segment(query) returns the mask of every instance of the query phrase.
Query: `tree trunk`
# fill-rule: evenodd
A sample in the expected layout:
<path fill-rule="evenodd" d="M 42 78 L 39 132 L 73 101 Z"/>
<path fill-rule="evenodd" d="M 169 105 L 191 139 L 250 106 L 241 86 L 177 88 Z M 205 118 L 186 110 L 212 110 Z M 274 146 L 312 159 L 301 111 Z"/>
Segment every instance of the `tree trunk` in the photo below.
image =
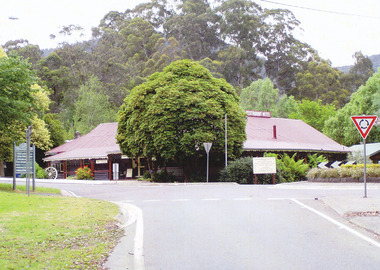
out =
<path fill-rule="evenodd" d="M 153 161 L 152 158 L 147 158 L 147 163 L 148 167 L 151 177 L 151 179 L 153 179 L 153 175 L 156 170 L 155 169 L 153 165 Z"/>
<path fill-rule="evenodd" d="M 5 168 L 4 164 L 5 164 L 3 160 L 1 160 L 0 163 L 0 177 L 4 177 L 5 175 L 4 168 Z"/>

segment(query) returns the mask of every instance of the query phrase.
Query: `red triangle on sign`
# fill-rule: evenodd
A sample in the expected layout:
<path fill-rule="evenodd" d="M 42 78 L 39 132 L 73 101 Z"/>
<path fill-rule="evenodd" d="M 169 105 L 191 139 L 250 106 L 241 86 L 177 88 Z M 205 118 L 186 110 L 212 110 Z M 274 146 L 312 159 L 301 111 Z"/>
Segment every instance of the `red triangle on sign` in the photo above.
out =
<path fill-rule="evenodd" d="M 376 121 L 377 120 L 377 116 L 368 116 L 365 115 L 361 116 L 351 116 L 351 118 L 359 132 L 363 138 L 364 139 L 366 139 L 372 127 Z"/>

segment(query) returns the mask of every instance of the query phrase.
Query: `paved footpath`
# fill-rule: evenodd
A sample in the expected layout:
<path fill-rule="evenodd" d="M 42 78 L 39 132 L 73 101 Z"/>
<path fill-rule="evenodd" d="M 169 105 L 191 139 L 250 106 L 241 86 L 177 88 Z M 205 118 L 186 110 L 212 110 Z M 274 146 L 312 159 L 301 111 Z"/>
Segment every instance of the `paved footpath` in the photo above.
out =
<path fill-rule="evenodd" d="M 276 187 L 282 189 L 330 189 L 353 190 L 358 190 L 358 195 L 349 195 L 331 196 L 320 198 L 323 202 L 351 223 L 357 226 L 361 227 L 374 234 L 377 239 L 380 240 L 380 183 L 367 183 L 367 197 L 364 198 L 364 183 L 324 183 L 302 182 L 298 182 L 296 183 L 289 183 L 277 185 Z"/>

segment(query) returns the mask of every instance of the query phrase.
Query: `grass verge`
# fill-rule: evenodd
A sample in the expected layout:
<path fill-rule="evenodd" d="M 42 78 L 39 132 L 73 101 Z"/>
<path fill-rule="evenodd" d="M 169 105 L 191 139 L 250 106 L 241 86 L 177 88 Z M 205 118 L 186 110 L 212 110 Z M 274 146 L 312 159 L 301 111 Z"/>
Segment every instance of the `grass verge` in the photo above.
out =
<path fill-rule="evenodd" d="M 47 194 L 61 194 L 61 191 L 58 189 L 42 187 L 36 187 L 36 188 L 35 192 L 32 191 L 32 187 L 30 187 L 30 190 L 31 194 L 42 194 L 40 193 Z M 11 184 L 4 183 L 0 183 L 0 191 L 13 191 L 13 185 Z M 26 192 L 26 186 L 24 185 L 16 185 L 16 189 L 15 192 L 17 193 Z"/>
<path fill-rule="evenodd" d="M 12 192 L 0 191 L 0 264 L 2 269 L 100 269 L 111 251 L 122 235 L 122 231 L 118 226 L 114 217 L 118 214 L 118 207 L 114 204 L 102 201 L 79 198 L 43 196 L 29 196 Z"/>

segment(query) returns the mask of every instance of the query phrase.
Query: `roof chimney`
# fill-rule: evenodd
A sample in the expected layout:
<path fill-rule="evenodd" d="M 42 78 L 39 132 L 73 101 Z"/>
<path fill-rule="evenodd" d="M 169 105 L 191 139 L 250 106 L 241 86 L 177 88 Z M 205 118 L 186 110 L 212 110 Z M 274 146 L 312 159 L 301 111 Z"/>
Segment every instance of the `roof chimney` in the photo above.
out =
<path fill-rule="evenodd" d="M 80 137 L 81 137 L 81 133 L 78 131 L 76 131 L 74 137 L 76 139 Z"/>
<path fill-rule="evenodd" d="M 276 125 L 273 125 L 273 138 L 276 139 L 277 139 L 277 132 Z"/>

